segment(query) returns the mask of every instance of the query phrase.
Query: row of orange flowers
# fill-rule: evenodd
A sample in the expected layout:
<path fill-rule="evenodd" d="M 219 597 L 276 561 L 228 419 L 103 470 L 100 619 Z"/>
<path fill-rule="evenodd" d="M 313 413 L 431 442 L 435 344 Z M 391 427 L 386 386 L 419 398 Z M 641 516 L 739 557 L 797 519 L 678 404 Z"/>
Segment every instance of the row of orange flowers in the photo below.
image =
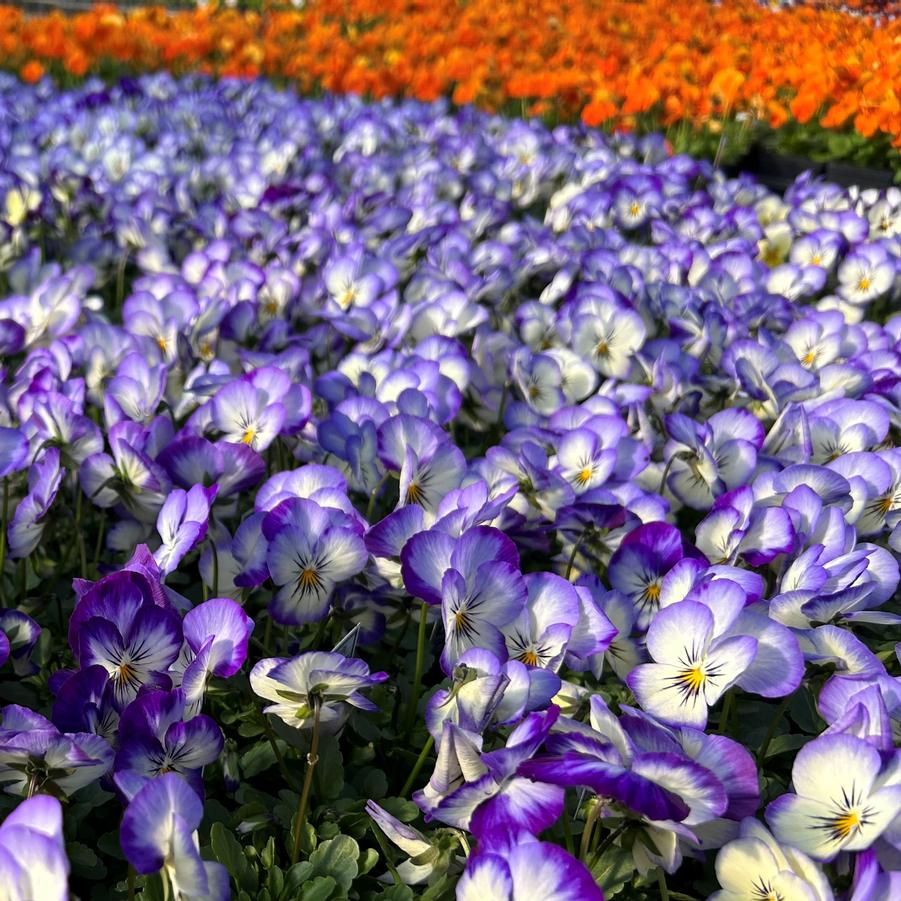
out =
<path fill-rule="evenodd" d="M 702 124 L 742 111 L 778 127 L 790 119 L 833 127 L 850 126 L 865 137 L 884 132 L 901 148 L 901 21 L 878 26 L 869 19 L 802 7 L 780 10 L 764 8 L 755 0 L 735 0 L 717 5 L 704 0 L 309 0 L 303 9 L 270 9 L 262 13 L 208 8 L 175 13 L 152 7 L 126 12 L 100 5 L 81 15 L 29 17 L 14 8 L 0 6 L 0 64 L 34 81 L 48 71 L 81 76 L 93 71 L 109 71 L 111 63 L 132 71 L 166 69 L 248 77 L 261 74 L 289 79 L 305 92 L 321 89 L 382 97 L 401 94 L 429 100 L 442 95 L 500 110 L 515 102 L 532 113 L 550 113 L 629 128 L 644 114 L 654 113 L 665 126 L 682 120 Z"/>

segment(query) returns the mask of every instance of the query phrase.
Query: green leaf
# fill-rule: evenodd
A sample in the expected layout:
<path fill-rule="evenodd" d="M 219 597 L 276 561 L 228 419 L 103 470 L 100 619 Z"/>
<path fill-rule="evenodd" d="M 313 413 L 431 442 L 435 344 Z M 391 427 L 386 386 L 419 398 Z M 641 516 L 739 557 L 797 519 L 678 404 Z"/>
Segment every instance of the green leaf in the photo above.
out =
<path fill-rule="evenodd" d="M 808 690 L 803 689 L 794 693 L 789 705 L 789 715 L 799 728 L 809 735 L 818 735 L 825 726 L 817 711 L 813 697 Z"/>
<path fill-rule="evenodd" d="M 364 771 L 361 779 L 355 780 L 355 784 L 360 785 L 360 792 L 363 797 L 376 799 L 384 797 L 388 792 L 388 781 L 384 772 L 379 769 L 371 768 Z"/>
<path fill-rule="evenodd" d="M 287 897 L 293 897 L 293 894 L 312 876 L 314 868 L 312 864 L 308 861 L 301 861 L 290 868 L 286 875 L 285 885 L 283 891 Z"/>
<path fill-rule="evenodd" d="M 379 859 L 379 854 L 374 848 L 368 848 L 363 850 L 359 857 L 357 862 L 358 868 L 358 875 L 364 875 L 373 869 Z"/>
<path fill-rule="evenodd" d="M 285 880 L 284 872 L 277 866 L 271 865 L 266 870 L 266 886 L 272 895 L 279 897 L 284 890 Z"/>
<path fill-rule="evenodd" d="M 767 748 L 766 757 L 768 759 L 777 755 L 798 749 L 806 744 L 809 740 L 808 736 L 796 734 L 783 734 L 775 737 Z"/>
<path fill-rule="evenodd" d="M 339 835 L 334 838 L 324 842 L 314 851 L 309 860 L 313 864 L 315 876 L 331 876 L 346 894 L 358 873 L 358 866 L 357 862 L 360 852 L 357 842 L 352 838 L 345 835 Z"/>
<path fill-rule="evenodd" d="M 240 764 L 242 772 L 245 778 L 250 778 L 268 769 L 276 763 L 276 758 L 273 749 L 267 740 L 254 745 L 240 757 Z"/>
<path fill-rule="evenodd" d="M 408 799 L 400 797 L 388 797 L 379 801 L 379 805 L 390 814 L 402 822 L 407 823 L 413 822 L 419 816 L 419 810 L 416 804 Z"/>
<path fill-rule="evenodd" d="M 78 842 L 72 842 L 66 844 L 66 852 L 75 874 L 87 878 L 98 880 L 103 878 L 107 874 L 107 869 L 95 852 L 86 845 Z"/>
<path fill-rule="evenodd" d="M 296 896 L 297 901 L 325 901 L 332 896 L 332 894 L 337 886 L 336 880 L 328 876 L 319 876 L 303 884 L 300 894 Z M 346 896 L 346 892 L 342 893 Z"/>
<path fill-rule="evenodd" d="M 619 847 L 611 847 L 604 853 L 599 861 L 590 871 L 604 892 L 605 896 L 610 896 L 618 892 L 633 875 L 635 870 L 634 862 L 630 851 Z"/>
<path fill-rule="evenodd" d="M 411 888 L 403 884 L 397 885 L 396 884 L 388 887 L 381 893 L 377 896 L 380 901 L 410 901 L 414 898 L 414 894 Z"/>
<path fill-rule="evenodd" d="M 263 849 L 261 853 L 261 862 L 264 870 L 269 870 L 274 864 L 276 857 L 276 849 L 274 837 L 270 837 Z"/>
<path fill-rule="evenodd" d="M 107 832 L 100 836 L 96 843 L 96 848 L 105 855 L 120 860 L 126 860 L 120 848 L 118 829 L 115 831 Z"/>
<path fill-rule="evenodd" d="M 213 824 L 210 831 L 211 849 L 216 860 L 224 865 L 238 887 L 254 893 L 257 889 L 259 880 L 256 868 L 250 864 L 245 855 L 243 847 L 232 832 L 221 821 Z"/>
<path fill-rule="evenodd" d="M 343 761 L 337 740 L 332 736 L 325 736 L 321 741 L 318 755 L 319 759 L 314 774 L 314 781 L 318 798 L 322 800 L 333 800 L 341 796 L 344 785 L 344 772 Z"/>

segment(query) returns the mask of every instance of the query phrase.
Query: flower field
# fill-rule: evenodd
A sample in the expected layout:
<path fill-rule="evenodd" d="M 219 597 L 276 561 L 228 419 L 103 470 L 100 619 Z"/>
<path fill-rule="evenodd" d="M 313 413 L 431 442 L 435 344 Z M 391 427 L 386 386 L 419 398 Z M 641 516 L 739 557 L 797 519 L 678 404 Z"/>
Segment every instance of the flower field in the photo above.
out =
<path fill-rule="evenodd" d="M 91 72 L 107 75 L 161 70 L 251 77 L 262 74 L 292 83 L 305 93 L 323 90 L 376 97 L 403 96 L 430 101 L 442 96 L 493 111 L 526 111 L 558 122 L 582 118 L 587 124 L 646 131 L 663 129 L 681 151 L 738 154 L 753 134 L 766 134 L 786 150 L 820 158 L 858 159 L 869 165 L 901 167 L 901 23 L 890 17 L 854 16 L 801 5 L 774 10 L 754 0 L 712 4 L 705 0 L 574 0 L 565 4 L 544 0 L 316 0 L 300 10 L 274 6 L 262 12 L 208 8 L 170 13 L 156 7 L 125 12 L 101 4 L 83 15 L 28 17 L 13 7 L 0 7 L 0 64 L 32 81 L 47 73 L 78 79 Z M 873 12 L 893 8 L 890 4 L 856 5 Z"/>
<path fill-rule="evenodd" d="M 901 896 L 901 309 L 901 189 L 847 189 L 804 174 L 782 196 L 677 148 L 765 123 L 786 134 L 868 149 L 900 144 L 894 93 L 901 25 L 817 9 L 737 4 L 396 2 L 396 8 L 331 0 L 301 10 L 92 13 L 34 19 L 4 8 L 0 16 L 0 222 L 0 901 L 413 901 L 581 901 L 617 897 L 629 901 L 890 901 Z"/>

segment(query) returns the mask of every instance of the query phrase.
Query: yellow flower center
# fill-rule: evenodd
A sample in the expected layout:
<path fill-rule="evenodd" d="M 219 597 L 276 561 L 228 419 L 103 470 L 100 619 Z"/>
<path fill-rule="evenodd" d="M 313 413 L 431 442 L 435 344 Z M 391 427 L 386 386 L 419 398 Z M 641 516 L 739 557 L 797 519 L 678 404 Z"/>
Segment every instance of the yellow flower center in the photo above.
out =
<path fill-rule="evenodd" d="M 700 667 L 695 666 L 680 673 L 680 682 L 687 687 L 692 694 L 698 694 L 701 690 L 706 679 L 706 675 Z"/>
<path fill-rule="evenodd" d="M 649 584 L 644 590 L 643 595 L 646 600 L 653 602 L 659 601 L 661 590 L 661 586 L 659 582 L 656 581 Z"/>
<path fill-rule="evenodd" d="M 815 254 L 815 255 L 811 257 L 810 261 L 809 261 L 811 265 L 822 266 L 822 258 L 819 254 Z"/>
<path fill-rule="evenodd" d="M 127 662 L 123 661 L 119 665 L 114 675 L 115 680 L 122 684 L 129 684 L 136 676 L 136 670 Z"/>
<path fill-rule="evenodd" d="M 316 570 L 311 567 L 307 567 L 300 571 L 298 578 L 298 585 L 302 590 L 307 591 L 317 588 L 321 585 L 321 580 Z"/>
<path fill-rule="evenodd" d="M 816 351 L 810 349 L 803 357 L 801 361 L 803 365 L 808 366 L 812 365 L 815 361 L 817 356 Z"/>
<path fill-rule="evenodd" d="M 338 296 L 337 301 L 339 305 L 342 309 L 347 310 L 354 302 L 356 293 L 354 288 L 349 288 L 345 290 Z"/>
<path fill-rule="evenodd" d="M 596 345 L 595 352 L 597 356 L 606 356 L 609 352 L 609 346 L 608 341 L 602 340 Z"/>
<path fill-rule="evenodd" d="M 424 494 L 421 487 L 415 482 L 411 482 L 406 491 L 406 503 L 408 504 L 421 503 L 423 499 Z"/>
<path fill-rule="evenodd" d="M 630 215 L 634 217 L 639 215 L 641 208 L 638 203 L 633 201 L 629 208 Z"/>
<path fill-rule="evenodd" d="M 520 661 L 529 666 L 537 667 L 538 663 L 538 657 L 534 650 L 530 649 L 523 652 L 519 657 Z"/>
<path fill-rule="evenodd" d="M 168 348 L 168 342 L 164 336 L 160 336 L 155 340 L 158 346 L 162 352 L 166 352 Z"/>
<path fill-rule="evenodd" d="M 248 427 L 245 431 L 241 439 L 242 443 L 248 445 L 252 444 L 256 436 L 256 431 L 253 427 Z"/>
<path fill-rule="evenodd" d="M 857 284 L 857 290 L 862 291 L 868 290 L 871 284 L 871 281 L 869 277 L 863 276 L 865 277 L 861 277 Z"/>
<path fill-rule="evenodd" d="M 581 485 L 587 484 L 590 480 L 593 474 L 593 470 L 589 467 L 585 467 L 578 473 L 576 477 L 576 481 Z"/>
<path fill-rule="evenodd" d="M 861 827 L 862 821 L 858 812 L 854 810 L 850 810 L 836 818 L 832 823 L 832 829 L 834 833 L 838 838 L 845 839 L 853 832 Z"/>

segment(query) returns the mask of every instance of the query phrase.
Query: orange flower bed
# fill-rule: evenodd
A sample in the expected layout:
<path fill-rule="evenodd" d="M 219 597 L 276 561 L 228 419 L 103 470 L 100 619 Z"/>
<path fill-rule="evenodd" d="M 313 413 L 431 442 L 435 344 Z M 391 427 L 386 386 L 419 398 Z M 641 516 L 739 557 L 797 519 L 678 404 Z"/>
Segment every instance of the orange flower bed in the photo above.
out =
<path fill-rule="evenodd" d="M 0 63 L 31 80 L 45 72 L 79 77 L 91 72 L 169 69 L 243 77 L 266 75 L 294 81 L 301 91 L 329 90 L 374 96 L 405 95 L 427 100 L 441 96 L 495 110 L 512 109 L 582 118 L 589 123 L 632 129 L 646 116 L 664 127 L 683 120 L 702 126 L 742 111 L 777 128 L 791 119 L 835 128 L 850 125 L 864 138 L 881 133 L 901 148 L 901 21 L 879 26 L 866 18 L 801 7 L 779 11 L 745 0 L 714 6 L 704 0 L 310 0 L 304 10 L 273 9 L 263 13 L 205 9 L 174 13 L 150 7 L 126 13 L 111 6 L 98 6 L 88 13 L 67 17 L 57 13 L 30 19 L 14 8 L 0 7 Z"/>

